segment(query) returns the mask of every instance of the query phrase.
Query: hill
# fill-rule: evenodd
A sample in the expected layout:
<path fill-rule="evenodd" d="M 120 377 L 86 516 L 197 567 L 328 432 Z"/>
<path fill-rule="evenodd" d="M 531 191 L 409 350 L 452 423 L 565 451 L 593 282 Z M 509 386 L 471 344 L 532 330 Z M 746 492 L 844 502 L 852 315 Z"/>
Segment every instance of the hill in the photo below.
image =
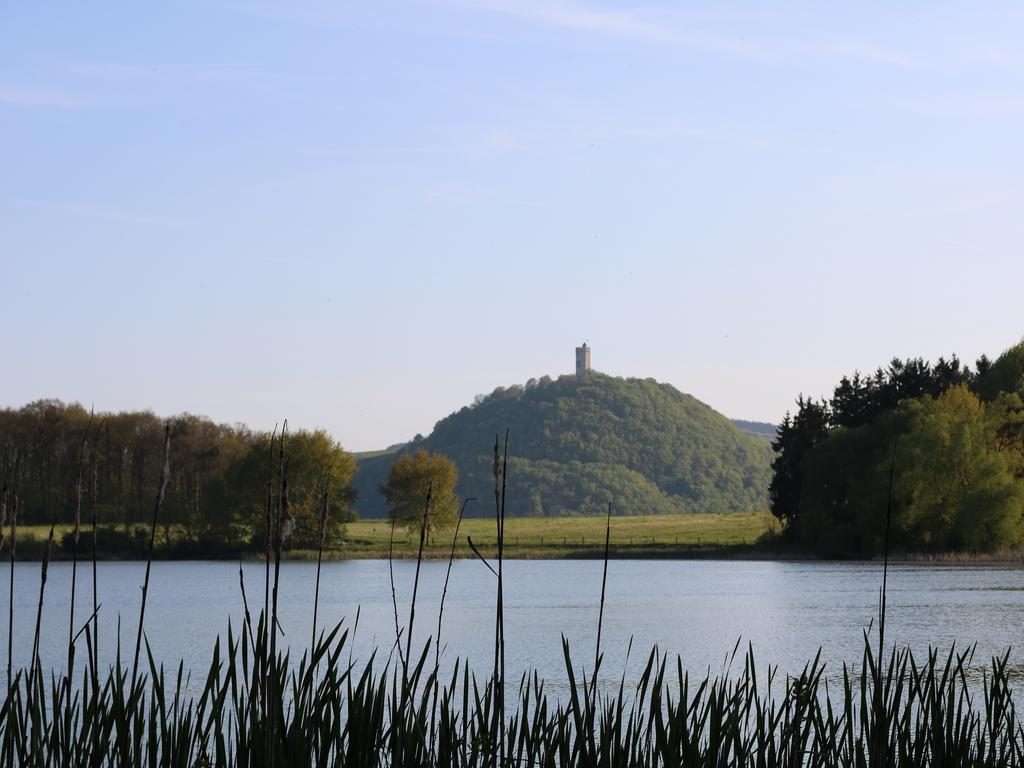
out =
<path fill-rule="evenodd" d="M 443 453 L 455 460 L 460 472 L 459 494 L 478 499 L 474 514 L 490 514 L 493 497 L 492 463 L 494 436 L 510 429 L 508 515 L 601 514 L 610 500 L 617 514 L 655 514 L 750 511 L 766 508 L 771 454 L 768 444 L 741 431 L 730 420 L 689 395 L 650 379 L 621 379 L 590 371 L 581 381 L 574 376 L 532 380 L 525 386 L 501 387 L 438 422 L 430 435 L 409 445 Z M 383 483 L 397 452 L 360 460 L 353 486 L 358 493 L 355 508 L 363 518 L 385 517 L 388 511 L 377 488 Z"/>
<path fill-rule="evenodd" d="M 776 425 L 770 423 L 744 420 L 740 419 L 732 419 L 733 424 L 742 431 L 756 438 L 770 442 L 776 438 L 777 434 L 777 429 Z"/>

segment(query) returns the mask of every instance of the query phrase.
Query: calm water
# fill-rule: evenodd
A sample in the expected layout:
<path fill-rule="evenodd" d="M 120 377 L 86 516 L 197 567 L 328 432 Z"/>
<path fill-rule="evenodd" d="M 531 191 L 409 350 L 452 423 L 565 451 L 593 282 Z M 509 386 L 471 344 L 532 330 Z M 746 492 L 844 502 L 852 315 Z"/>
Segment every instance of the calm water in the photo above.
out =
<path fill-rule="evenodd" d="M 628 643 L 634 639 L 630 670 L 640 667 L 652 645 L 681 656 L 688 670 L 718 671 L 738 639 L 751 643 L 760 662 L 777 664 L 783 672 L 798 671 L 821 647 L 834 675 L 841 660 L 860 662 L 863 632 L 875 616 L 881 572 L 879 565 L 724 561 L 614 561 L 610 563 L 604 635 L 606 679 L 616 682 L 623 671 Z M 992 567 L 895 566 L 891 569 L 888 635 L 895 643 L 921 650 L 932 644 L 947 649 L 951 643 L 975 643 L 982 658 L 1019 644 L 1024 616 L 1024 570 Z M 511 679 L 533 668 L 557 687 L 564 677 L 560 637 L 566 635 L 579 662 L 592 666 L 602 563 L 590 561 L 513 561 L 506 564 L 507 670 Z M 155 657 L 171 664 L 183 659 L 187 668 L 206 670 L 215 638 L 225 632 L 229 616 L 237 628 L 242 612 L 237 563 L 154 563 L 146 626 Z M 354 648 L 356 658 L 366 658 L 374 647 L 390 648 L 395 634 L 387 561 L 349 561 L 323 565 L 319 625 L 345 620 L 350 625 L 362 606 Z M 495 579 L 479 562 L 465 560 L 454 564 L 446 601 L 443 631 L 444 659 L 469 658 L 478 672 L 485 675 L 492 659 Z M 124 652 L 129 659 L 134 643 L 144 563 L 103 563 L 99 570 L 102 657 L 112 660 L 119 614 Z M 303 563 L 283 563 L 280 610 L 286 643 L 305 649 L 310 638 L 315 565 Z M 66 652 L 71 566 L 60 563 L 51 565 L 43 614 L 42 651 L 44 666 L 63 667 Z M 39 585 L 39 564 L 17 565 L 15 581 L 14 664 L 29 662 Z M 437 631 L 437 611 L 447 563 L 429 562 L 422 566 L 414 639 L 418 646 Z M 415 564 L 407 561 L 394 563 L 401 624 L 406 625 Z M 262 604 L 264 570 L 259 563 L 243 566 L 251 610 Z M 91 574 L 89 565 L 79 570 L 79 626 L 91 611 Z M 8 570 L 0 569 L 3 643 L 6 647 Z"/>

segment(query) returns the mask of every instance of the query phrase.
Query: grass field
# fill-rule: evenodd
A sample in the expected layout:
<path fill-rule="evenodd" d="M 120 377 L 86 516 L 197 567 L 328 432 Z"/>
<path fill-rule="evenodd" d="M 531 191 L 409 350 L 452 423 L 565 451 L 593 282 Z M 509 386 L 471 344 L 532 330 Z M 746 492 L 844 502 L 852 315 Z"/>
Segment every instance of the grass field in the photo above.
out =
<path fill-rule="evenodd" d="M 721 515 L 711 514 L 689 515 L 612 517 L 610 551 L 616 557 L 667 557 L 740 548 L 752 545 L 771 528 L 773 518 L 767 513 Z M 605 536 L 605 519 L 597 517 L 562 517 L 558 518 L 507 518 L 504 544 L 508 558 L 545 558 L 598 557 L 603 555 Z M 348 524 L 344 546 L 330 550 L 332 558 L 387 557 L 391 527 L 385 520 L 367 520 Z M 457 557 L 474 557 L 467 543 L 467 536 L 488 556 L 496 546 L 495 520 L 475 518 L 463 520 L 456 549 Z M 394 555 L 398 557 L 415 557 L 418 544 L 418 533 L 399 528 L 395 532 Z M 451 551 L 452 531 L 441 531 L 425 547 L 425 557 L 446 559 Z"/>
<path fill-rule="evenodd" d="M 774 524 L 769 513 L 720 514 L 612 517 L 610 553 L 613 557 L 661 557 L 688 556 L 741 551 L 751 548 Z M 508 518 L 506 522 L 505 549 L 508 558 L 587 558 L 603 556 L 606 519 L 595 517 L 561 517 L 557 518 Z M 367 520 L 347 523 L 343 541 L 324 551 L 325 559 L 387 558 L 391 525 L 385 520 Z M 456 557 L 475 557 L 466 541 L 469 536 L 485 556 L 491 556 L 496 546 L 495 521 L 491 519 L 465 519 L 460 529 L 456 550 Z M 418 531 L 396 528 L 393 552 L 395 558 L 415 558 L 418 546 Z M 40 550 L 39 545 L 31 546 L 26 539 L 44 542 L 50 527 L 38 525 L 22 526 L 18 528 L 19 548 L 27 556 Z M 426 543 L 424 554 L 426 558 L 447 558 L 451 551 L 453 530 L 442 530 Z M 285 554 L 294 560 L 315 557 L 315 551 L 291 550 Z M 70 525 L 58 525 L 54 531 L 57 542 L 72 529 Z M 165 539 L 163 527 L 157 533 L 157 558 Z"/>
<path fill-rule="evenodd" d="M 374 458 L 381 456 L 397 453 L 398 449 L 394 448 L 386 448 L 388 449 L 383 449 L 359 452 L 354 453 L 353 456 L 358 460 L 362 460 Z"/>

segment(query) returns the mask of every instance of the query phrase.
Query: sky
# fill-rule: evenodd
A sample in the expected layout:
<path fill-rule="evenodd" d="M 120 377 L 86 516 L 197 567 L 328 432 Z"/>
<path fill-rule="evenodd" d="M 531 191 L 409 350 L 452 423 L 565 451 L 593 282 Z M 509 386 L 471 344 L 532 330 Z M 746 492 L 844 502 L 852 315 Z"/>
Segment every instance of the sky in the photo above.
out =
<path fill-rule="evenodd" d="M 1024 49 L 1019 44 L 1024 5 L 964 3 L 640 3 L 522 1 L 96 3 L 4 3 L 0 8 L 0 408 L 51 397 L 108 410 L 148 408 L 164 415 L 185 411 L 265 430 L 286 417 L 293 427 L 325 427 L 350 450 L 371 450 L 430 432 L 435 422 L 493 388 L 573 371 L 574 347 L 588 340 L 598 371 L 667 381 L 731 417 L 778 422 L 799 394 L 826 395 L 841 374 L 883 366 L 892 356 L 995 355 L 1024 336 Z"/>

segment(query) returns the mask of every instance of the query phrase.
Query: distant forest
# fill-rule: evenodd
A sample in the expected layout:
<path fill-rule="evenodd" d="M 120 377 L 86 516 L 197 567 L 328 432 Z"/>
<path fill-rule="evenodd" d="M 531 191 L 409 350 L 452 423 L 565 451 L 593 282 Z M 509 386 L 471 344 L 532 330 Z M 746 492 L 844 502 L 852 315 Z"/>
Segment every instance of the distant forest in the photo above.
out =
<path fill-rule="evenodd" d="M 80 405 L 42 399 L 18 409 L 0 409 L 0 477 L 11 518 L 15 494 L 19 502 L 19 524 L 72 523 L 79 508 L 84 531 L 90 527 L 94 509 L 99 525 L 119 525 L 127 530 L 151 520 L 161 471 L 166 424 L 171 431 L 170 473 L 166 498 L 160 512 L 160 530 L 169 545 L 174 531 L 174 545 L 194 555 L 219 555 L 262 546 L 266 479 L 270 462 L 270 434 L 250 431 L 247 427 L 216 424 L 203 417 L 186 414 L 165 421 L 149 411 L 91 414 Z M 355 469 L 355 459 L 323 431 L 301 431 L 287 434 L 289 501 L 296 525 L 288 543 L 294 546 L 310 545 L 318 530 L 316 499 L 326 483 L 333 510 L 328 536 L 338 536 L 352 497 L 349 484 Z M 106 533 L 99 542 L 123 554 L 143 545 L 132 529 L 126 541 Z"/>
<path fill-rule="evenodd" d="M 287 545 L 312 547 L 318 529 L 314 503 L 330 470 L 331 539 L 341 535 L 344 522 L 358 512 L 371 517 L 387 516 L 387 504 L 379 491 L 398 452 L 421 447 L 452 457 L 460 472 L 459 494 L 487 499 L 494 434 L 511 428 L 509 469 L 513 484 L 509 515 L 601 514 L 612 501 L 617 515 L 701 511 L 746 511 L 766 508 L 771 448 L 694 398 L 652 380 L 618 379 L 594 372 L 581 381 L 572 376 L 533 380 L 525 386 L 500 388 L 439 422 L 431 435 L 394 450 L 353 456 L 323 431 L 288 433 L 287 446 L 290 507 L 297 522 Z M 271 435 L 185 413 L 166 420 L 148 411 L 91 414 L 78 404 L 43 399 L 21 407 L 0 409 L 0 483 L 6 490 L 10 514 L 16 492 L 20 525 L 72 524 L 77 511 L 87 537 L 93 512 L 104 531 L 97 544 L 110 555 L 129 556 L 145 552 L 145 526 L 151 520 L 161 472 L 165 424 L 171 432 L 168 491 L 159 516 L 158 542 L 168 556 L 227 556 L 263 547 L 265 496 Z M 469 512 L 487 514 L 483 501 Z"/>
<path fill-rule="evenodd" d="M 777 433 L 777 425 L 765 422 L 760 422 L 737 419 L 732 419 L 732 423 L 740 430 L 754 437 L 764 440 L 771 440 L 775 438 Z"/>
<path fill-rule="evenodd" d="M 387 452 L 361 455 L 358 460 L 324 431 L 288 433 L 287 442 L 290 505 L 296 521 L 288 546 L 312 547 L 317 530 L 316 500 L 326 484 L 331 509 L 328 540 L 336 539 L 357 508 L 373 518 L 387 513 L 379 488 L 399 451 L 421 447 L 450 456 L 459 466 L 461 495 L 487 499 L 494 434 L 511 426 L 510 475 L 516 483 L 512 515 L 598 514 L 611 500 L 617 513 L 750 510 L 767 501 L 782 525 L 785 544 L 825 556 L 865 557 L 881 552 L 892 470 L 892 548 L 908 552 L 986 552 L 1024 549 L 1024 341 L 992 360 L 983 356 L 971 367 L 957 359 L 896 359 L 872 373 L 845 375 L 824 400 L 801 397 L 777 429 L 758 422 L 731 422 L 691 397 L 652 380 L 618 379 L 600 374 L 531 381 L 522 387 L 500 388 L 439 422 L 430 436 Z M 78 508 L 86 536 L 94 513 L 104 532 L 100 545 L 121 556 L 144 551 L 144 535 L 137 528 L 151 519 L 161 468 L 165 424 L 171 428 L 170 479 L 158 530 L 166 552 L 183 556 L 222 556 L 261 549 L 271 435 L 185 413 L 165 421 L 149 411 L 91 414 L 80 405 L 44 399 L 16 409 L 0 409 L 0 477 L 9 525 L 17 493 L 19 524 L 72 524 Z"/>
<path fill-rule="evenodd" d="M 992 361 L 983 355 L 971 369 L 955 357 L 930 363 L 920 358 L 898 359 L 868 375 L 843 376 L 828 399 L 798 398 L 796 411 L 785 418 L 772 445 L 775 455 L 770 491 L 772 512 L 787 524 L 786 532 L 794 544 L 826 556 L 871 556 L 881 552 L 885 535 L 885 517 L 892 474 L 892 546 L 897 550 L 919 552 L 986 552 L 1021 548 L 1024 543 L 1024 341 Z"/>

